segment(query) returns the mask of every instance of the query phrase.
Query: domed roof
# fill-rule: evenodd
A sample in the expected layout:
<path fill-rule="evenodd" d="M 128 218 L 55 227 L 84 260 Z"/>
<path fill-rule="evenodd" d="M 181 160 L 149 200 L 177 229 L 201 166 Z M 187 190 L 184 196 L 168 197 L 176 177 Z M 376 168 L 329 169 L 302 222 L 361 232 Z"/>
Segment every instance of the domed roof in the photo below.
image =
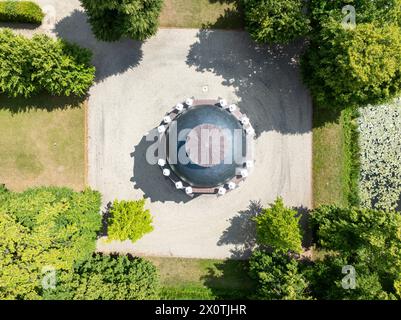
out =
<path fill-rule="evenodd" d="M 171 168 L 178 177 L 193 187 L 200 187 L 204 188 L 215 187 L 223 184 L 236 176 L 236 171 L 238 167 L 242 167 L 243 156 L 246 156 L 246 135 L 241 124 L 237 118 L 227 110 L 215 105 L 204 104 L 194 106 L 186 110 L 175 118 L 175 124 L 170 126 L 167 133 L 168 144 L 168 148 L 175 148 L 168 151 L 168 161 Z M 175 160 L 170 156 L 176 154 Z"/>

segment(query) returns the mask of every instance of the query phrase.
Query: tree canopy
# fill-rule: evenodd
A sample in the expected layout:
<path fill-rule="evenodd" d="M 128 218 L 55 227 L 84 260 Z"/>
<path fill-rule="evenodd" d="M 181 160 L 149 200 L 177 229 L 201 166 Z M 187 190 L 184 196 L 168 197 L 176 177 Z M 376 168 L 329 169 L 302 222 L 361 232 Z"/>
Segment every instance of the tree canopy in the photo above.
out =
<path fill-rule="evenodd" d="M 158 19 L 162 6 L 163 0 L 104 0 L 100 1 L 96 0 L 81 0 L 82 5 L 87 13 L 89 22 L 91 24 L 93 32 L 98 39 L 106 41 L 115 41 L 124 37 L 128 37 L 137 40 L 144 40 L 155 34 L 158 28 Z"/>
<path fill-rule="evenodd" d="M 283 0 L 279 1 L 273 0 L 243 0 L 243 5 L 245 16 L 246 27 L 253 39 L 258 42 L 265 43 L 287 43 L 295 39 L 308 33 L 309 29 L 309 19 L 303 11 L 304 1 L 300 0 Z"/>
<path fill-rule="evenodd" d="M 302 251 L 302 234 L 299 225 L 300 218 L 297 211 L 289 208 L 285 207 L 282 199 L 278 198 L 270 208 L 263 209 L 261 213 L 255 217 L 257 236 L 257 242 L 262 245 L 269 246 L 276 250 L 285 251 L 283 252 L 292 251 L 298 253 Z"/>
<path fill-rule="evenodd" d="M 84 260 L 90 257 L 95 248 L 95 242 L 97 234 L 101 226 L 101 217 L 99 213 L 100 203 L 100 196 L 98 192 L 87 190 L 78 193 L 66 188 L 42 188 L 30 189 L 21 193 L 13 193 L 0 187 L 0 299 L 40 299 L 42 291 L 41 282 L 44 268 L 50 266 L 57 270 L 71 270 L 75 262 Z"/>

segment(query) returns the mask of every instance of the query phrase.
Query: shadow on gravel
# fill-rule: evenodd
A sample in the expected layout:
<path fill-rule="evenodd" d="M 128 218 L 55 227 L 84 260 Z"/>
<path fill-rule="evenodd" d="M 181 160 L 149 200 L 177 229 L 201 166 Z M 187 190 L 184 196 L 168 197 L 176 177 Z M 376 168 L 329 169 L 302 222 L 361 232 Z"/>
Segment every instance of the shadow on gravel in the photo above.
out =
<path fill-rule="evenodd" d="M 234 245 L 234 248 L 231 252 L 231 259 L 247 259 L 251 253 L 256 244 L 256 228 L 253 219 L 256 216 L 261 212 L 262 208 L 260 201 L 251 201 L 247 209 L 242 211 L 239 211 L 237 215 L 230 219 L 230 226 L 223 232 L 217 244 L 220 246 L 225 245 Z"/>
<path fill-rule="evenodd" d="M 96 80 L 101 81 L 111 76 L 123 73 L 129 69 L 138 66 L 143 57 L 142 48 L 142 42 L 126 39 L 115 42 L 105 42 L 97 40 L 93 34 L 87 21 L 87 17 L 85 13 L 76 9 L 71 15 L 66 17 L 57 23 L 54 31 L 57 36 L 86 48 L 90 49 L 93 53 L 93 62 L 96 68 Z"/>
<path fill-rule="evenodd" d="M 300 134 L 310 132 L 312 128 L 312 104 L 309 93 L 302 82 L 299 66 L 299 59 L 304 47 L 304 41 L 298 41 L 286 46 L 264 46 L 255 44 L 246 32 L 238 32 L 218 30 L 200 30 L 197 36 L 198 40 L 191 46 L 186 61 L 188 66 L 195 67 L 198 72 L 211 72 L 223 78 L 222 85 L 233 86 L 239 99 L 238 104 L 242 111 L 247 114 L 255 128 L 257 136 L 263 132 L 273 130 L 285 134 Z"/>
<path fill-rule="evenodd" d="M 164 177 L 160 169 L 157 164 L 153 165 L 149 164 L 146 158 L 147 149 L 155 142 L 146 140 L 146 135 L 141 140 L 139 144 L 135 147 L 134 151 L 131 155 L 134 161 L 133 175 L 130 181 L 134 183 L 134 188 L 142 190 L 145 198 L 149 198 L 150 202 L 158 202 L 156 201 L 165 202 L 172 201 L 178 203 L 185 203 L 193 199 L 188 196 L 181 190 L 177 190 L 173 184 L 169 179 Z"/>

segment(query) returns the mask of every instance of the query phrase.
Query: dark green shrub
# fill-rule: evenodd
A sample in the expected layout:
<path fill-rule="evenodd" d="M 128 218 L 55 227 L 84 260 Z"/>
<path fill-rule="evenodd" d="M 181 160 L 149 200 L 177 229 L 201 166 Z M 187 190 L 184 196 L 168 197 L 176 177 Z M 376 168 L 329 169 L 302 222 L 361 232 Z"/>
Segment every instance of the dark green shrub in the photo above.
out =
<path fill-rule="evenodd" d="M 126 256 L 106 256 L 98 254 L 87 260 L 76 265 L 73 272 L 59 274 L 60 280 L 55 290 L 47 290 L 44 295 L 46 299 L 85 300 L 135 300 L 154 299 L 158 298 L 159 290 L 159 278 L 155 266 L 149 261 L 139 258 L 133 258 Z"/>
<path fill-rule="evenodd" d="M 87 13 L 93 32 L 98 39 L 106 41 L 115 41 L 120 39 L 125 36 L 137 40 L 144 40 L 155 34 L 158 28 L 158 19 L 163 4 L 163 0 L 104 0 L 100 2 L 97 0 L 81 0 L 82 5 Z"/>
<path fill-rule="evenodd" d="M 361 272 L 367 275 L 374 274 L 377 278 L 384 291 L 391 293 L 395 293 L 394 287 L 401 274 L 401 216 L 396 211 L 386 211 L 369 209 L 349 208 L 340 208 L 333 206 L 323 206 L 313 211 L 311 218 L 311 222 L 317 236 L 318 244 L 321 248 L 334 252 L 342 258 L 346 260 L 347 264 L 360 267 Z"/>
<path fill-rule="evenodd" d="M 251 277 L 257 281 L 257 288 L 256 295 L 251 298 L 258 299 L 266 299 L 268 300 L 277 299 L 287 300 L 310 299 L 307 291 L 308 284 L 304 277 L 299 271 L 298 262 L 294 259 L 289 258 L 287 255 L 277 252 L 268 253 L 260 250 L 255 250 L 252 255 L 249 262 L 249 273 Z"/>
<path fill-rule="evenodd" d="M 11 22 L 28 23 L 41 24 L 44 17 L 45 16 L 40 6 L 33 2 L 29 1 L 0 1 L 0 22 Z"/>
<path fill-rule="evenodd" d="M 282 199 L 278 198 L 270 208 L 264 209 L 259 215 L 255 217 L 257 236 L 257 242 L 262 245 L 269 246 L 277 250 L 286 252 L 291 251 L 298 253 L 302 252 L 302 235 L 299 224 L 300 217 L 297 216 L 298 212 L 295 210 L 285 207 Z"/>
<path fill-rule="evenodd" d="M 149 211 L 144 209 L 145 203 L 145 199 L 135 201 L 114 201 L 112 207 L 109 212 L 110 216 L 108 220 L 108 240 L 119 240 L 123 241 L 128 239 L 134 242 L 140 239 L 145 234 L 153 231 L 152 221 L 152 217 Z"/>
<path fill-rule="evenodd" d="M 323 300 L 378 300 L 395 299 L 394 294 L 384 291 L 378 274 L 364 262 L 355 264 L 355 261 L 351 261 L 344 257 L 332 256 L 327 256 L 324 260 L 315 262 L 313 265 L 307 267 L 303 272 L 305 276 L 310 284 L 310 289 L 316 299 Z M 348 274 L 342 272 L 344 266 L 351 266 L 355 268 L 355 287 L 351 288 L 343 287 L 343 280 Z M 345 281 L 345 284 L 350 284 Z"/>
<path fill-rule="evenodd" d="M 355 107 L 387 101 L 401 92 L 401 30 L 397 25 L 357 24 L 355 29 L 344 29 L 340 23 L 332 22 L 325 25 L 319 33 L 313 39 L 310 47 L 302 61 L 304 79 L 310 89 L 315 101 L 319 107 L 342 109 L 346 107 Z"/>
<path fill-rule="evenodd" d="M 18 35 L 13 34 L 10 30 L 4 30 L 0 32 L 0 91 L 12 97 L 16 97 L 21 96 L 26 98 L 43 91 L 55 96 L 82 96 L 86 94 L 89 88 L 93 84 L 95 73 L 95 68 L 90 64 L 91 56 L 91 51 L 66 42 L 62 40 L 54 40 L 47 36 L 43 35 L 36 35 L 31 39 Z"/>
<path fill-rule="evenodd" d="M 328 22 L 333 21 L 340 23 L 345 15 L 342 12 L 343 6 L 350 5 L 354 7 L 356 11 L 356 24 L 365 23 L 370 23 L 375 22 L 381 25 L 391 23 L 389 24 L 395 23 L 401 25 L 401 0 L 334 0 L 326 1 L 328 0 L 309 0 L 308 4 L 312 22 L 315 31 L 318 31 L 321 26 Z"/>
<path fill-rule="evenodd" d="M 304 4 L 304 0 L 243 0 L 243 5 L 245 16 L 246 27 L 253 39 L 258 42 L 265 43 L 287 43 L 299 37 L 307 34 L 309 30 L 309 20 L 303 11 Z"/>
<path fill-rule="evenodd" d="M 90 258 L 94 250 L 97 233 L 101 229 L 100 202 L 100 193 L 89 190 L 78 193 L 66 188 L 34 188 L 21 193 L 8 192 L 4 190 L 0 193 L 0 299 L 40 299 L 41 293 L 42 267 L 51 266 L 58 270 L 72 270 L 74 263 Z"/>

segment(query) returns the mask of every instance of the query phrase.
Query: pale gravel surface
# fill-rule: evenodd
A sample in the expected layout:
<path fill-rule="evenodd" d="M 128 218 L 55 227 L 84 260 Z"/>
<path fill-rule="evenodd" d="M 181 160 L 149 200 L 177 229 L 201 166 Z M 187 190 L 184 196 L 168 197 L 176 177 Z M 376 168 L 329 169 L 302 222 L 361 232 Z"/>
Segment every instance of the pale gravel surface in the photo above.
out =
<path fill-rule="evenodd" d="M 247 212 L 251 201 L 260 201 L 265 206 L 281 195 L 287 205 L 311 208 L 312 198 L 312 107 L 309 95 L 301 82 L 297 62 L 301 43 L 282 49 L 257 48 L 249 39 L 245 32 L 227 31 L 202 32 L 192 29 L 163 29 L 154 37 L 143 44 L 127 40 L 110 44 L 96 41 L 92 35 L 81 11 L 77 0 L 61 1 L 37 1 L 38 3 L 55 3 L 58 24 L 49 32 L 93 49 L 98 81 L 90 91 L 89 108 L 89 181 L 91 187 L 102 192 L 104 204 L 115 199 L 139 199 L 144 195 L 148 198 L 147 205 L 154 217 L 154 231 L 134 244 L 117 242 L 107 244 L 99 240 L 97 250 L 127 252 L 144 255 L 214 258 L 240 257 L 254 239 Z M 252 174 L 238 189 L 220 198 L 213 196 L 203 196 L 190 200 L 183 194 L 175 190 L 162 176 L 158 168 L 147 165 L 143 158 L 147 145 L 143 139 L 144 135 L 158 124 L 167 110 L 190 95 L 199 98 L 215 98 L 220 96 L 238 104 L 250 118 L 258 134 L 255 144 L 256 165 Z M 208 85 L 208 93 L 201 89 Z"/>

